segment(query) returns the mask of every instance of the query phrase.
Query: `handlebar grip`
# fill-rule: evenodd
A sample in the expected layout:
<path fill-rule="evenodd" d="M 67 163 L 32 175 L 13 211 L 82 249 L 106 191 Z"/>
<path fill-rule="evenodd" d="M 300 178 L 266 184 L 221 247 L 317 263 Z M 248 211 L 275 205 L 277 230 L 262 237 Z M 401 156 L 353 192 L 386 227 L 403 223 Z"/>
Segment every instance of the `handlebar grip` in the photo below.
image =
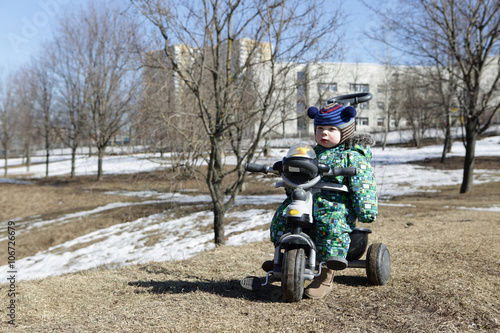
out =
<path fill-rule="evenodd" d="M 336 168 L 332 170 L 333 176 L 344 176 L 349 177 L 356 176 L 357 174 L 357 168 L 355 167 L 349 167 L 345 168 Z"/>
<path fill-rule="evenodd" d="M 245 166 L 245 170 L 251 172 L 259 172 L 266 173 L 267 175 L 268 169 L 267 165 L 263 165 L 254 163 L 247 163 Z"/>

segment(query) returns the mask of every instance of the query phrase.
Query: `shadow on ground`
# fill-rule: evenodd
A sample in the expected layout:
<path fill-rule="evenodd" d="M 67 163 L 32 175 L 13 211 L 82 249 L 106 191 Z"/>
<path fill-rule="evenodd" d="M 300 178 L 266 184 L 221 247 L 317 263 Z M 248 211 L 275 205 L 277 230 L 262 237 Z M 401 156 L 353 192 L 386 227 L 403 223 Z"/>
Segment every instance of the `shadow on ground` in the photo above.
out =
<path fill-rule="evenodd" d="M 282 295 L 280 282 L 271 282 L 267 285 L 253 291 L 245 289 L 241 286 L 240 281 L 235 279 L 222 281 L 214 281 L 205 279 L 198 277 L 190 276 L 190 278 L 195 278 L 197 281 L 175 280 L 165 280 L 161 281 L 155 280 L 143 281 L 141 280 L 128 282 L 128 285 L 137 287 L 135 293 L 170 294 L 185 294 L 199 291 L 210 293 L 229 298 L 243 298 L 257 302 L 284 302 Z M 356 287 L 370 286 L 367 277 L 351 276 L 336 276 L 334 282 L 340 284 Z"/>
<path fill-rule="evenodd" d="M 146 292 L 154 294 L 185 294 L 200 291 L 210 293 L 229 298 L 243 298 L 257 302 L 283 302 L 280 285 L 269 284 L 256 291 L 247 290 L 242 287 L 239 280 L 213 281 L 204 280 L 200 278 L 198 279 L 202 281 L 169 280 L 159 281 L 154 280 L 146 281 L 130 281 L 128 285 L 137 287 L 136 293 L 141 293 Z"/>

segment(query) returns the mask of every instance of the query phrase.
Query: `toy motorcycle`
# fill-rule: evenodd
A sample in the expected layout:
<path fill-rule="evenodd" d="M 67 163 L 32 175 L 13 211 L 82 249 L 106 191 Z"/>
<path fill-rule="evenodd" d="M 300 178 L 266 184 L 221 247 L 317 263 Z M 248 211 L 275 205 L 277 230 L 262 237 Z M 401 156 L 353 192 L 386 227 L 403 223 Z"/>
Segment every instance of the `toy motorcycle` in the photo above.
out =
<path fill-rule="evenodd" d="M 276 183 L 275 187 L 287 187 L 292 189 L 291 201 L 286 211 L 286 219 L 290 232 L 281 236 L 276 244 L 272 269 L 268 271 L 263 284 L 259 277 L 251 276 L 243 278 L 240 282 L 245 289 L 255 290 L 268 284 L 270 276 L 280 281 L 283 295 L 287 302 L 296 302 L 302 299 L 304 290 L 304 281 L 313 279 L 321 273 L 321 267 L 325 262 L 317 263 L 316 256 L 316 248 L 314 240 L 315 224 L 313 216 L 313 198 L 315 194 L 323 190 L 349 192 L 347 186 L 334 183 L 320 182 L 323 176 L 343 176 L 348 177 L 355 176 L 357 172 L 356 168 L 340 168 L 332 169 L 327 165 L 318 163 L 313 148 L 303 143 L 299 143 L 292 146 L 282 161 L 277 162 L 271 167 L 264 165 L 250 163 L 246 165 L 246 170 L 250 172 L 273 173 L 281 176 L 282 180 Z M 365 260 L 360 260 L 367 248 L 370 229 L 364 228 L 355 228 L 350 235 L 351 241 L 346 260 L 349 268 L 365 268 L 369 281 L 375 285 L 383 285 L 388 282 L 390 274 L 390 256 L 388 248 L 383 243 L 373 243 L 368 249 Z M 364 93 L 338 96 L 335 100 L 347 99 L 347 103 L 354 98 L 357 105 L 359 96 L 365 97 Z"/>

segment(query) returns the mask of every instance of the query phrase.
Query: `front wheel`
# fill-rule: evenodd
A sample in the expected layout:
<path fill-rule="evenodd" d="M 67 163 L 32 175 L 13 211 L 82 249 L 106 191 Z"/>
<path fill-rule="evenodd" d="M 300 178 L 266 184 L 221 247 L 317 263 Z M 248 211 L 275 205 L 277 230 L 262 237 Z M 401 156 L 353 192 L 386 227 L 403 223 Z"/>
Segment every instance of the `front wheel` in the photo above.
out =
<path fill-rule="evenodd" d="M 304 286 L 305 253 L 304 248 L 295 248 L 285 251 L 283 258 L 282 274 L 281 283 L 283 296 L 287 302 L 298 302 L 303 298 Z"/>
<path fill-rule="evenodd" d="M 366 270 L 367 276 L 370 282 L 375 285 L 384 285 L 388 282 L 390 275 L 390 256 L 388 248 L 382 243 L 373 243 L 368 249 L 366 259 Z"/>

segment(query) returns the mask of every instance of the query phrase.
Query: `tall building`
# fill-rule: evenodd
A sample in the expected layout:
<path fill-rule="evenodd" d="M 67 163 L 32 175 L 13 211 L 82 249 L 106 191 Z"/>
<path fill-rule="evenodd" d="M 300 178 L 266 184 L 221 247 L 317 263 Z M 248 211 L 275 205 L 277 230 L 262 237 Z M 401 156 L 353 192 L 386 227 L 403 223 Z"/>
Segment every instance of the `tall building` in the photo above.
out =
<path fill-rule="evenodd" d="M 422 101 L 440 98 L 434 94 L 433 88 L 425 81 L 425 75 L 415 75 L 433 69 L 421 67 L 393 66 L 364 63 L 311 63 L 307 64 L 294 64 L 287 69 L 286 74 L 277 77 L 274 83 L 278 88 L 273 98 L 281 100 L 273 110 L 271 126 L 273 122 L 280 125 L 273 127 L 272 135 L 278 137 L 312 135 L 314 131 L 313 122 L 307 118 L 306 111 L 309 106 L 323 107 L 329 99 L 340 95 L 369 92 L 373 95 L 373 100 L 357 105 L 356 127 L 358 131 L 373 132 L 383 132 L 387 126 L 392 130 L 409 128 L 415 126 L 415 122 L 426 120 L 445 123 L 443 118 L 428 119 L 433 113 L 420 113 L 417 107 L 415 112 L 419 114 L 414 117 L 404 110 L 407 106 L 403 102 L 412 98 L 418 98 Z M 269 64 L 272 59 L 272 44 L 245 38 L 232 42 L 232 52 L 231 71 L 239 71 L 247 63 L 254 65 L 251 73 L 242 71 L 242 75 L 251 75 L 254 82 L 263 82 L 254 86 L 265 92 L 271 75 Z M 168 105 L 174 109 L 186 107 L 185 83 L 175 74 L 165 66 L 159 80 L 154 81 L 163 85 L 170 100 L 176 101 Z M 203 51 L 176 44 L 168 49 L 174 54 L 178 65 L 186 75 L 197 71 L 196 58 Z M 455 119 L 460 118 L 456 103 L 450 109 Z M 154 70 L 146 72 L 145 76 L 154 77 L 158 75 Z M 166 56 L 162 52 L 154 54 L 156 61 Z M 225 71 L 226 60 L 223 55 L 220 68 Z M 279 72 L 280 63 L 274 63 L 274 67 Z M 205 57 L 209 56 L 211 52 L 203 52 Z M 435 115 L 441 115 L 445 112 L 434 112 Z M 283 63 L 283 67 L 291 65 Z M 418 101 L 412 103 L 418 105 Z"/>
<path fill-rule="evenodd" d="M 356 126 L 358 130 L 371 132 L 383 130 L 391 92 L 391 82 L 394 82 L 394 77 L 397 73 L 398 68 L 389 68 L 378 64 L 358 63 L 316 63 L 303 66 L 297 70 L 297 113 L 305 113 L 308 107 L 313 105 L 319 108 L 325 106 L 328 100 L 341 95 L 370 92 L 374 98 L 368 102 L 359 104 L 357 108 Z M 297 131 L 305 131 L 310 134 L 313 130 L 312 123 L 303 120 L 299 118 L 297 125 Z"/>

